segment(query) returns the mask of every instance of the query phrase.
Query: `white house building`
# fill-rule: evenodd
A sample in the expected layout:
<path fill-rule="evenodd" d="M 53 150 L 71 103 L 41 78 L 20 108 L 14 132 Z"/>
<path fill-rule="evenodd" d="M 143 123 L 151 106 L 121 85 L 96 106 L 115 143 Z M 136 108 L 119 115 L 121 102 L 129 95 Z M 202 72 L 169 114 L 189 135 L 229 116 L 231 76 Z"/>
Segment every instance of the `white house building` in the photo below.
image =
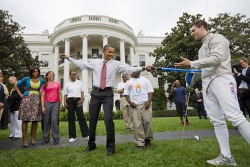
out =
<path fill-rule="evenodd" d="M 154 63 L 154 58 L 149 56 L 149 52 L 152 52 L 156 47 L 161 46 L 161 42 L 163 41 L 164 37 L 145 36 L 141 33 L 135 35 L 133 30 L 129 25 L 122 21 L 108 16 L 86 15 L 66 19 L 58 24 L 55 28 L 53 33 L 51 34 L 47 31 L 45 31 L 40 34 L 22 34 L 26 43 L 27 43 L 33 57 L 38 56 L 40 60 L 44 62 L 44 64 L 41 68 L 41 75 L 45 75 L 47 71 L 52 70 L 55 74 L 55 81 L 60 82 L 62 87 L 69 79 L 69 74 L 70 70 L 74 69 L 77 71 L 78 77 L 84 84 L 85 88 L 85 98 L 84 109 L 87 110 L 90 97 L 90 93 L 92 89 L 92 71 L 82 70 L 78 69 L 77 67 L 66 60 L 64 61 L 59 58 L 59 55 L 65 53 L 76 59 L 84 61 L 91 61 L 91 59 L 97 59 L 102 58 L 102 50 L 103 46 L 109 43 L 115 48 L 115 59 L 133 66 L 135 65 L 140 66 L 150 65 Z M 141 75 L 148 78 L 151 82 L 154 88 L 159 88 L 158 79 L 153 77 L 149 72 L 142 72 Z M 116 92 L 118 83 L 121 82 L 121 76 L 117 75 L 116 81 L 114 89 L 115 95 L 114 99 L 115 101 L 121 97 Z"/>

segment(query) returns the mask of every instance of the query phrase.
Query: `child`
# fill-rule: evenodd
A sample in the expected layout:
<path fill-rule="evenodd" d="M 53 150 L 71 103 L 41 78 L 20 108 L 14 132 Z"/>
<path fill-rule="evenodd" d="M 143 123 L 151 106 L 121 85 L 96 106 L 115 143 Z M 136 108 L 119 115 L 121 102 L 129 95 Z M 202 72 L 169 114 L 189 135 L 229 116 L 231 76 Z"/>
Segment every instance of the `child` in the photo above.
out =
<path fill-rule="evenodd" d="M 136 142 L 137 147 L 138 149 L 142 149 L 145 147 L 151 146 L 151 139 L 153 139 L 152 124 L 152 113 L 151 102 L 154 90 L 153 89 L 151 84 L 147 78 L 143 77 L 140 76 L 140 72 L 133 72 L 131 75 L 132 78 L 128 81 L 125 87 L 124 92 L 124 96 L 125 94 L 127 100 L 130 105 L 130 109 L 129 111 L 132 118 L 132 122 L 134 129 L 134 134 Z"/>

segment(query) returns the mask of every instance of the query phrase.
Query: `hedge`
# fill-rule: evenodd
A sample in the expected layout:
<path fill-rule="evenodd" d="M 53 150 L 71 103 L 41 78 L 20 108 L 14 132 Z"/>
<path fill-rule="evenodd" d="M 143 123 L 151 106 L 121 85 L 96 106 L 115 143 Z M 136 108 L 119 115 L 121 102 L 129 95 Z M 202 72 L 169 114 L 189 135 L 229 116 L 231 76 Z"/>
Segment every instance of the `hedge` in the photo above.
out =
<path fill-rule="evenodd" d="M 177 115 L 176 110 L 153 110 L 153 117 L 177 117 Z M 114 120 L 118 120 L 123 118 L 122 111 L 118 110 L 118 111 L 113 112 L 113 118 Z M 66 110 L 62 110 L 59 115 L 59 120 L 62 121 L 67 121 L 67 114 Z M 188 116 L 197 116 L 197 114 L 196 110 L 188 110 Z M 104 112 L 100 112 L 99 115 L 98 120 L 104 120 Z M 89 113 L 87 112 L 85 112 L 84 115 L 87 121 L 88 119 L 89 121 Z M 77 121 L 77 117 L 76 115 L 76 119 Z"/>

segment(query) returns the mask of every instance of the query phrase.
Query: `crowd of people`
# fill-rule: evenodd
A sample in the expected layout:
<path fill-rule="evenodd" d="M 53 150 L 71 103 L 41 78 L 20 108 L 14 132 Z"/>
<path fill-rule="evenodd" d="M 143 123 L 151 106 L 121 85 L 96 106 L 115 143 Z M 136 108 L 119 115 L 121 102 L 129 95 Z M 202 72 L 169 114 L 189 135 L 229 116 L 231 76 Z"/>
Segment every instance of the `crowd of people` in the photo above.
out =
<path fill-rule="evenodd" d="M 10 114 L 10 125 L 11 123 L 9 139 L 14 140 L 22 139 L 22 147 L 28 147 L 29 144 L 34 145 L 36 144 L 36 135 L 38 124 L 40 121 L 43 134 L 43 140 L 42 144 L 46 144 L 50 143 L 50 131 L 52 134 L 52 138 L 55 145 L 60 142 L 59 125 L 59 112 L 62 110 L 63 106 L 62 96 L 60 83 L 54 81 L 54 74 L 52 71 L 48 71 L 44 79 L 40 78 L 40 70 L 37 66 L 29 69 L 29 76 L 22 78 L 17 83 L 17 79 L 14 75 L 9 77 L 9 82 L 12 87 L 10 94 L 5 84 L 3 84 L 3 74 L 0 70 L 0 121 L 6 121 L 7 125 L 1 126 L 2 130 L 8 129 L 8 120 L 9 119 L 4 116 Z M 77 74 L 73 70 L 71 73 L 71 78 L 69 87 L 64 87 L 65 94 L 64 98 L 65 100 L 64 105 L 67 110 L 68 108 L 69 142 L 76 138 L 74 122 L 75 111 L 76 111 L 83 137 L 88 137 L 89 131 L 83 112 L 82 105 L 84 97 L 83 88 L 78 83 L 82 83 L 74 77 Z M 29 143 L 28 141 L 28 123 L 31 122 L 31 138 Z M 77 100 L 78 96 L 80 101 L 76 101 L 76 103 L 70 99 Z"/>
<path fill-rule="evenodd" d="M 54 144 L 58 144 L 60 140 L 59 125 L 59 120 L 58 115 L 63 106 L 68 110 L 68 121 L 69 143 L 76 142 L 75 112 L 76 113 L 82 136 L 88 139 L 88 145 L 84 152 L 84 154 L 97 149 L 95 141 L 97 124 L 99 113 L 102 106 L 104 111 L 104 120 L 107 135 L 106 142 L 107 155 L 113 155 L 115 152 L 115 127 L 113 119 L 113 99 L 114 95 L 113 90 L 115 79 L 117 74 L 122 74 L 123 81 L 118 84 L 118 92 L 121 97 L 121 105 L 126 129 L 133 130 L 136 145 L 138 149 L 150 146 L 153 138 L 152 121 L 152 109 L 151 104 L 154 91 L 151 84 L 147 78 L 140 76 L 140 72 L 145 70 L 152 71 L 152 66 L 140 67 L 131 67 L 113 59 L 115 51 L 112 45 L 108 44 L 103 47 L 103 59 L 95 59 L 89 62 L 77 61 L 68 55 L 62 54 L 59 58 L 66 59 L 79 68 L 83 70 L 93 70 L 93 87 L 89 104 L 89 128 L 83 113 L 84 91 L 84 86 L 81 81 L 76 79 L 76 71 L 70 71 L 70 79 L 65 85 L 63 89 L 64 93 L 64 99 L 62 96 L 60 83 L 54 81 L 55 77 L 53 71 L 48 71 L 44 79 L 40 79 L 40 69 L 36 67 L 30 69 L 29 76 L 24 78 L 19 81 L 13 76 L 9 77 L 9 81 L 13 88 L 9 93 L 7 88 L 3 83 L 3 74 L 0 70 L 0 120 L 4 119 L 4 115 L 6 108 L 6 101 L 9 101 L 9 107 L 11 118 L 11 132 L 9 138 L 14 140 L 22 137 L 23 147 L 28 147 L 27 131 L 28 127 L 28 122 L 31 122 L 31 137 L 30 144 L 36 144 L 36 134 L 38 122 L 42 120 L 43 144 L 50 143 L 50 132 L 51 130 Z M 209 33 L 207 23 L 202 20 L 198 20 L 191 25 L 190 30 L 192 36 L 203 43 L 198 54 L 198 60 L 191 61 L 185 58 L 180 62 L 175 63 L 174 66 L 179 67 L 189 67 L 198 69 L 202 69 L 202 93 L 197 87 L 192 97 L 193 104 L 197 111 L 199 118 L 209 119 L 214 126 L 215 134 L 220 147 L 220 155 L 217 157 L 206 162 L 212 165 L 218 165 L 225 164 L 235 166 L 236 162 L 231 154 L 229 143 L 229 135 L 226 122 L 225 117 L 237 128 L 250 145 L 250 124 L 246 119 L 246 114 L 245 109 L 250 115 L 250 70 L 247 59 L 243 58 L 237 60 L 242 69 L 236 69 L 231 67 L 231 59 L 229 47 L 229 42 L 223 35 Z M 187 109 L 190 95 L 177 79 L 172 85 L 170 94 L 173 94 L 176 107 L 177 114 L 180 118 L 181 125 L 189 125 Z M 127 78 L 130 73 L 131 79 Z"/>

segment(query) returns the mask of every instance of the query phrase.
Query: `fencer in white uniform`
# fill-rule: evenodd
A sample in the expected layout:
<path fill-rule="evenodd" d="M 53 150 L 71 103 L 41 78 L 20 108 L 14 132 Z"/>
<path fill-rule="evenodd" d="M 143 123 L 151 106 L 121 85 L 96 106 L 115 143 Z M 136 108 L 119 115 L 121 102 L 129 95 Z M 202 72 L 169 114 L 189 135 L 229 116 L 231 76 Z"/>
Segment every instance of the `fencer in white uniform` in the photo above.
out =
<path fill-rule="evenodd" d="M 203 95 L 205 108 L 209 117 L 210 117 L 211 121 L 214 126 L 215 133 L 220 147 L 221 152 L 219 156 L 214 159 L 206 161 L 210 164 L 215 165 L 227 164 L 233 166 L 237 165 L 236 164 L 232 156 L 230 151 L 229 140 L 229 135 L 225 117 L 231 122 L 233 126 L 236 126 L 242 135 L 247 141 L 250 145 L 250 124 L 243 115 L 240 109 L 237 97 L 237 88 L 235 80 L 232 74 L 231 63 L 231 58 L 229 46 L 229 41 L 223 36 L 219 34 L 213 34 L 208 32 L 208 27 L 206 22 L 202 20 L 199 20 L 191 24 L 191 35 L 197 40 L 201 40 L 202 44 L 198 54 L 198 60 L 193 61 L 183 58 L 182 62 L 173 64 L 177 67 L 189 67 L 203 70 L 201 75 L 203 90 Z"/>

